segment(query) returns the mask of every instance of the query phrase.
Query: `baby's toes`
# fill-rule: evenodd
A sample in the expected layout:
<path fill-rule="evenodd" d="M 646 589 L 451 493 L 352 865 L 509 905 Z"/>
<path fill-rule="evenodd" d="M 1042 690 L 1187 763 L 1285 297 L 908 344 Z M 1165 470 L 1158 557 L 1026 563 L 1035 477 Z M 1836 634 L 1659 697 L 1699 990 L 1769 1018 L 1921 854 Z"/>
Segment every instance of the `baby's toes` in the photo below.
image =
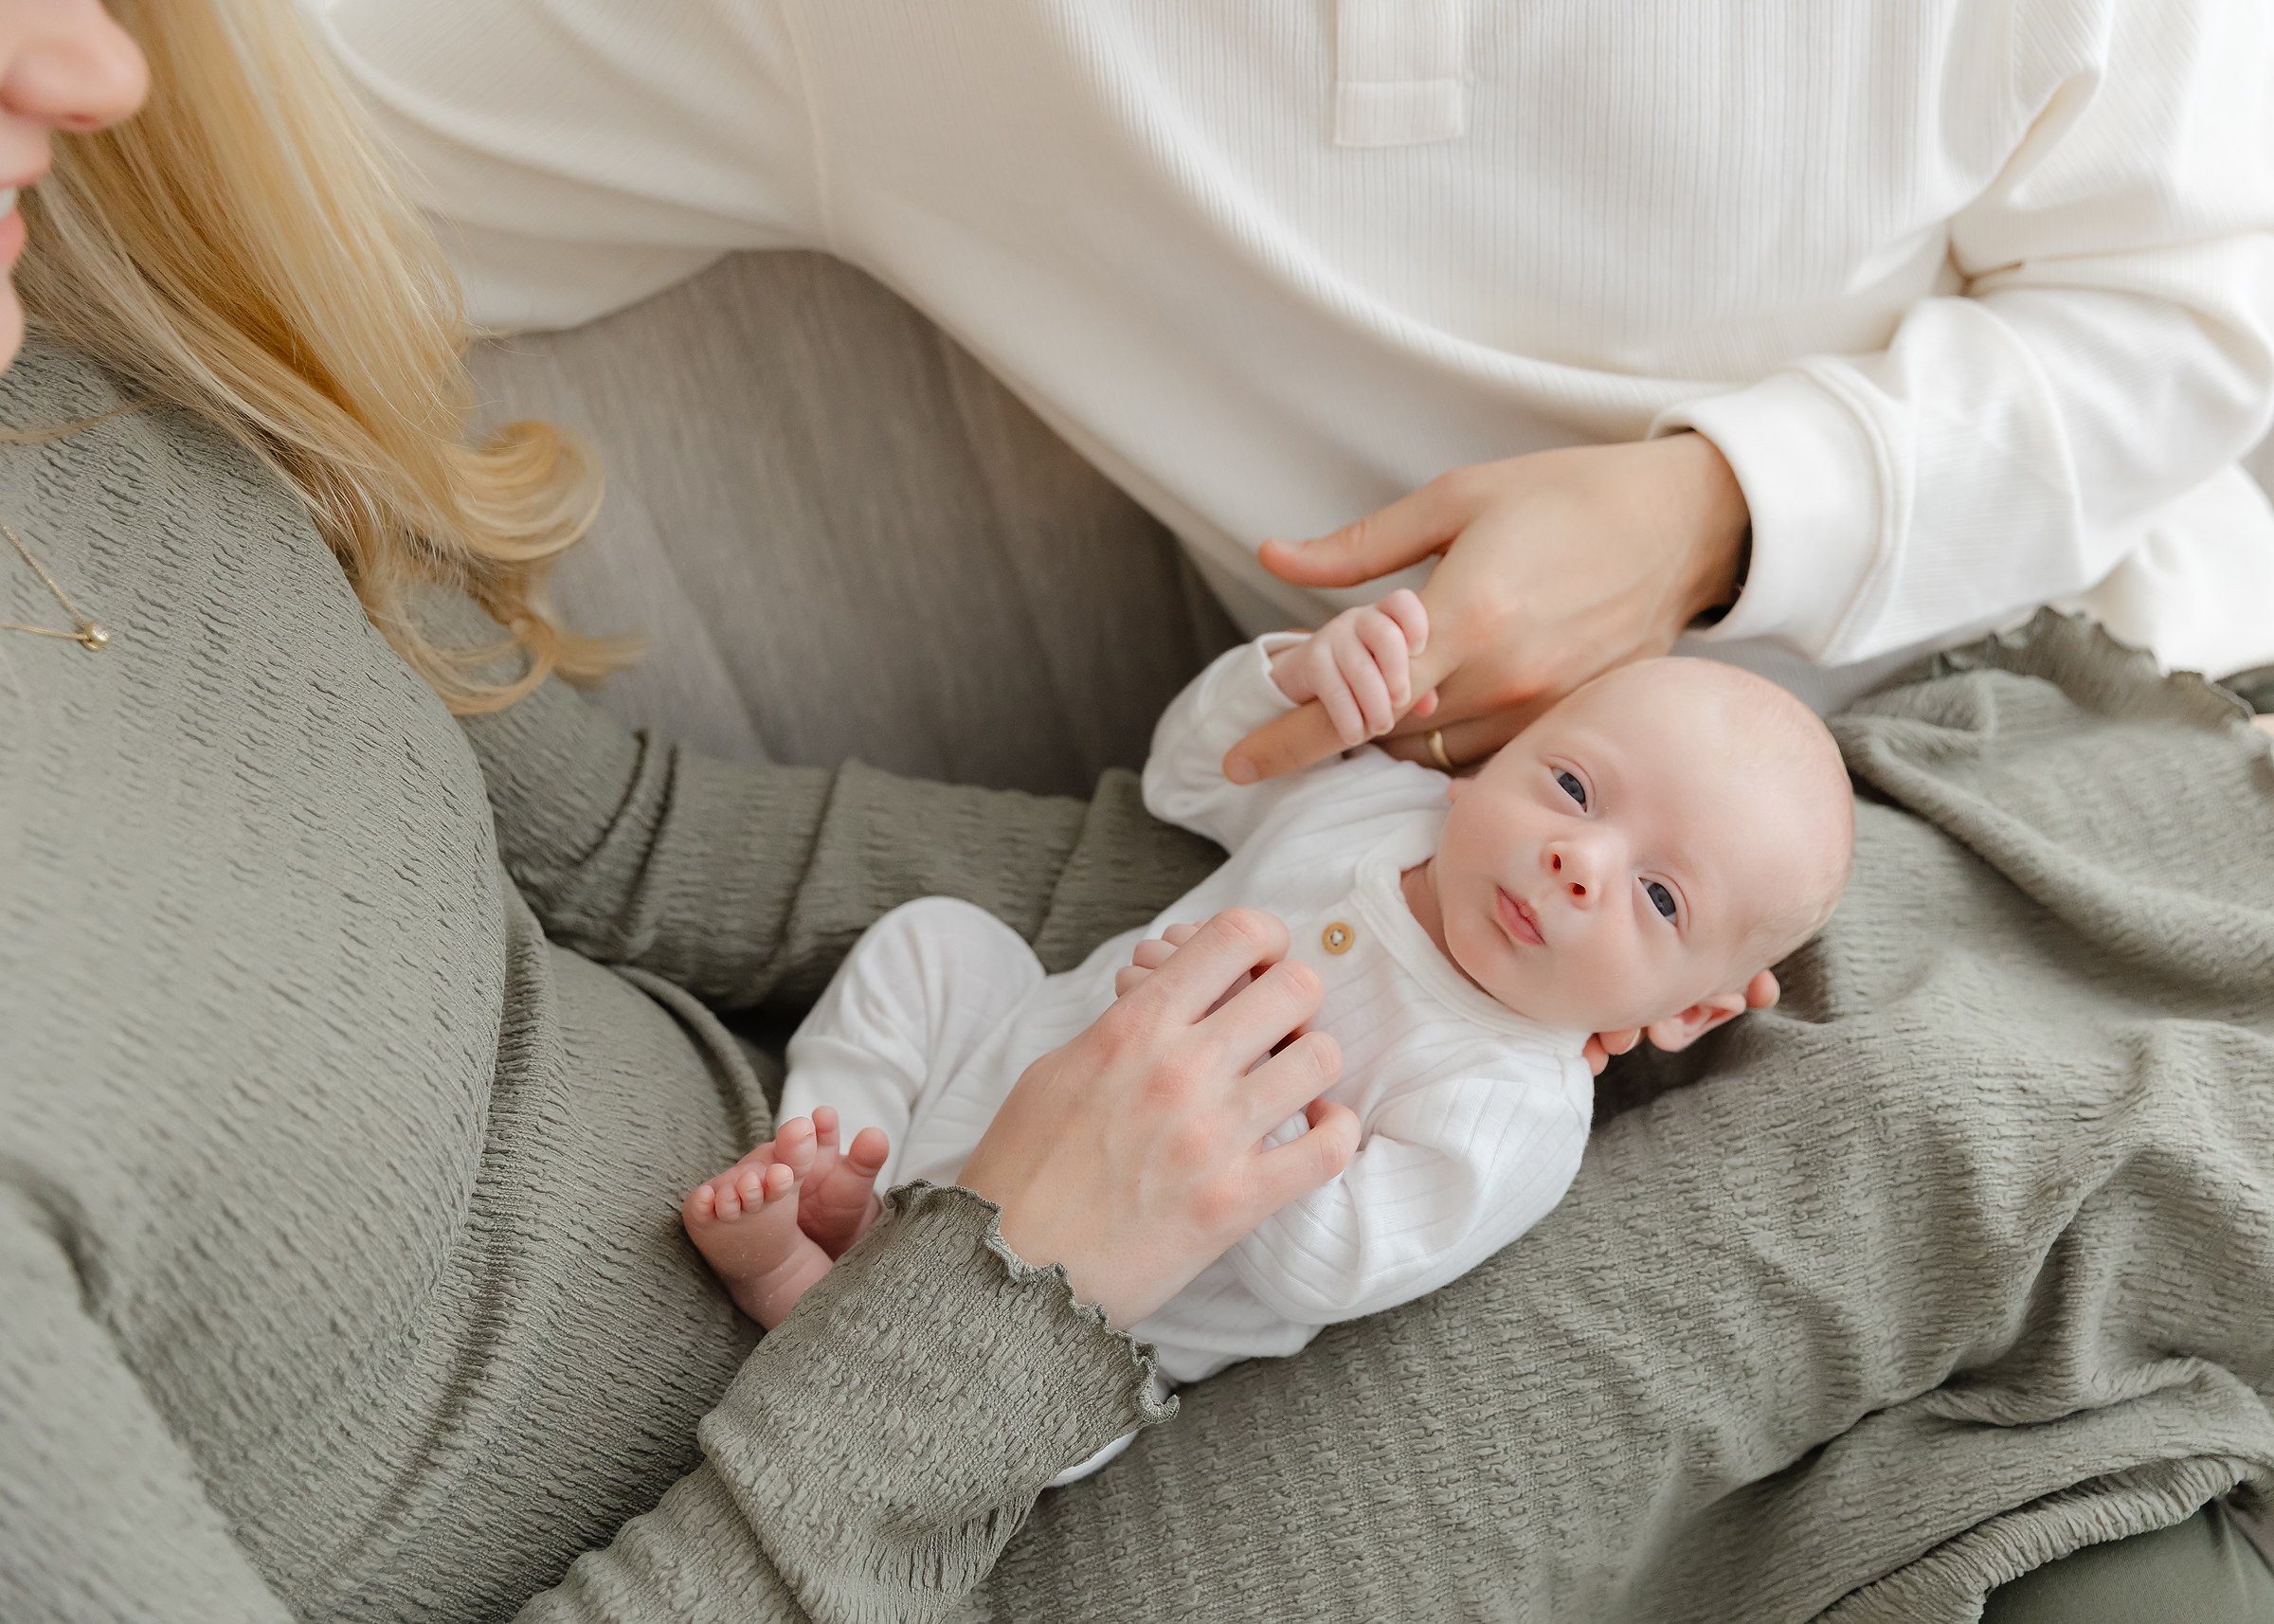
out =
<path fill-rule="evenodd" d="M 846 1162 L 867 1184 L 872 1185 L 885 1164 L 890 1153 L 889 1137 L 880 1129 L 872 1127 L 863 1129 L 856 1136 L 845 1156 Z"/>
<path fill-rule="evenodd" d="M 794 1178 L 802 1179 L 812 1165 L 817 1150 L 817 1136 L 813 1121 L 801 1116 L 780 1126 L 773 1143 L 773 1159 L 776 1164 L 786 1166 Z"/>
<path fill-rule="evenodd" d="M 746 1175 L 738 1167 L 706 1182 L 690 1193 L 682 1207 L 683 1220 L 690 1226 L 731 1223 L 741 1218 L 745 1205 L 740 1187 Z M 756 1175 L 750 1175 L 749 1182 L 754 1193 L 757 1186 Z M 756 1204 L 755 1193 L 749 1204 Z"/>

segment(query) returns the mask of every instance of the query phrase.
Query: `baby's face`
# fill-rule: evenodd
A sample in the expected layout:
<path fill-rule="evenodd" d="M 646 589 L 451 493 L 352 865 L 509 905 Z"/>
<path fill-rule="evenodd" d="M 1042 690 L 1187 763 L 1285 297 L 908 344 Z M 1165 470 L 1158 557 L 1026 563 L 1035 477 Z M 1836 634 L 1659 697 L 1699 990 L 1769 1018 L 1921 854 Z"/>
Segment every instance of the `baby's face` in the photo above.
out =
<path fill-rule="evenodd" d="M 1759 926 L 1791 910 L 1825 871 L 1823 817 L 1805 814 L 1805 774 L 1744 746 L 1743 719 L 1730 704 L 1701 700 L 1676 677 L 1654 673 L 1584 688 L 1531 726 L 1467 783 L 1457 781 L 1435 871 L 1448 948 L 1463 969 L 1502 1004 L 1550 1024 L 1594 1032 L 1650 1025 L 1713 995 L 1741 990 L 1760 965 Z"/>

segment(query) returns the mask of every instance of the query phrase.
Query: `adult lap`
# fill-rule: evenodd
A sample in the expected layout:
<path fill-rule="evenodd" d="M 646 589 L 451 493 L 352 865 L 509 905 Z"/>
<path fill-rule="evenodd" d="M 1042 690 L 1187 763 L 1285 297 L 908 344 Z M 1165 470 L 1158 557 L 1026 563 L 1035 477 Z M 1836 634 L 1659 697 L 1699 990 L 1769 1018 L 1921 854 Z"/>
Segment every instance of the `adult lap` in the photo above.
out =
<path fill-rule="evenodd" d="M 1567 1413 L 1543 1443 L 1536 1406 L 1512 1402 L 1505 1382 L 1530 1356 L 1521 1330 L 1540 1319 L 1522 1284 L 1555 1262 L 1536 1255 L 1533 1238 L 1438 1297 L 1361 1326 L 1333 1330 L 1298 1361 L 1245 1366 L 1185 1395 L 1183 1417 L 1092 1483 L 1047 1496 L 976 1607 L 1007 1617 L 1117 1588 L 1130 1615 L 1306 1607 L 1393 1613 L 1548 1591 L 1566 1600 L 1610 1581 L 1578 1547 L 1628 1524 L 1647 1476 L 1580 1413 Z M 766 309 L 789 308 L 838 343 L 920 355 L 940 342 L 922 322 L 849 273 L 794 256 L 733 261 L 671 299 L 747 298 L 756 277 Z M 863 536 L 864 509 L 839 515 L 848 545 L 876 550 L 863 589 L 895 590 L 892 560 L 930 545 L 923 527 L 973 510 L 927 506 L 921 494 L 967 478 L 941 468 L 985 460 L 952 414 L 934 413 L 883 444 L 862 440 L 862 455 L 923 464 L 884 483 L 896 506 L 877 535 Z M 1084 530 L 1084 505 L 1096 497 L 1109 514 L 1120 498 L 1046 471 L 1065 448 L 1048 442 L 1037 494 L 1022 510 L 1050 537 L 1049 516 L 1073 514 L 1067 552 L 1028 554 L 1055 562 L 1054 589 L 1097 604 L 1124 603 L 1132 582 L 1098 565 L 1092 544 L 1165 550 L 1165 539 L 1142 522 L 1127 531 Z M 705 582 L 694 595 L 716 625 L 767 629 L 800 601 L 699 573 L 749 539 L 696 525 L 660 527 L 682 554 L 653 579 Z M 797 704 L 770 695 L 762 678 L 735 690 L 783 715 L 828 717 L 827 733 L 786 734 L 786 751 L 892 750 L 904 717 L 849 702 L 845 690 L 798 691 Z M 605 568 L 565 570 L 565 590 L 605 622 L 610 580 L 651 579 L 655 559 L 623 539 L 640 524 L 638 513 L 600 542 Z M 590 388 L 578 372 L 591 352 L 561 349 L 548 364 L 563 370 L 545 397 L 514 396 L 514 408 L 554 411 Z M 1706 1074 L 1679 1065 L 1671 1073 L 1633 1066 L 1606 1079 L 1606 1100 Z M 789 494 L 760 496 L 782 507 L 828 500 L 799 492 L 820 477 L 779 451 L 768 453 Z M 593 425 L 612 457 L 637 434 L 664 439 L 681 416 Z M 1157 614 L 1176 611 L 1183 584 L 1164 569 L 1139 582 Z M 961 770 L 1016 783 L 1032 761 L 965 755 Z M 1107 724 L 1134 745 L 1150 726 L 1151 711 L 1133 699 Z M 1872 939 L 1873 922 L 1850 908 L 1825 951 Z M 1038 710 L 1001 719 L 1003 738 L 1037 739 Z M 673 704 L 668 688 L 601 699 L 634 708 Z M 765 544 L 795 554 L 811 537 L 788 521 Z M 695 667 L 677 636 L 659 649 L 668 674 Z M 1628 1401 L 1647 1398 L 1654 1377 L 1638 1366 L 1626 1371 Z M 1803 973 L 1800 997 L 1776 1019 L 1814 1025 Z M 853 640 L 808 652 L 817 660 L 840 662 L 863 643 Z M 1881 853 L 1881 866 L 1912 876 L 1916 853 Z M 1032 681 L 1049 682 L 1064 650 L 1038 655 Z M 1275 1553 L 1316 1545 L 1320 1561 L 1289 1564 Z M 1159 1583 L 1161 1552 L 1188 1582 Z M 779 446 L 796 437 L 779 421 L 761 427 Z M 1954 888 L 1986 884 L 1975 870 L 1951 875 Z M 976 527 L 983 559 L 996 544 L 984 520 Z M 1056 624 L 1094 626 L 1078 606 Z M 545 344 L 595 343 L 590 330 Z M 1901 902 L 1881 894 L 1872 906 L 1897 915 Z M 1616 1290 L 1595 1308 L 1615 1321 Z M 940 756 L 920 765 L 953 772 L 958 763 Z M 2166 1543 L 2164 1560 L 2186 1561 L 2190 1552 Z M 656 454 L 631 447 L 632 468 Z M 860 605 L 851 594 L 842 599 L 850 622 Z M 1553 1386 L 1534 1386 L 1533 1398 L 1551 1401 Z M 647 502 L 648 484 L 634 484 L 635 503 Z M 1140 1570 L 1150 1577 L 1132 1590 L 1127 1575 Z M 645 320 L 646 306 L 612 320 Z M 690 550 L 686 536 L 713 544 Z"/>
<path fill-rule="evenodd" d="M 1297 1359 L 1241 1366 L 1184 1396 L 1184 1413 L 1094 1482 L 1046 1499 L 992 1581 L 998 1616 L 1020 1616 L 1070 1587 L 1113 1588 L 1128 1617 L 1514 1615 L 1806 1618 L 1853 1594 L 1858 1617 L 1959 1618 L 1984 1590 L 2069 1548 L 2175 1521 L 2243 1475 L 2274 1471 L 2274 1355 L 2259 1309 L 2274 1263 L 2263 1241 L 2274 1120 L 2261 1086 L 2274 1026 L 2263 968 L 2274 920 L 2250 900 L 2274 891 L 2274 823 L 2265 748 L 2202 690 L 2160 684 L 2108 646 L 2056 623 L 2076 705 L 2040 677 L 1955 674 L 1848 726 L 1851 765 L 1909 809 L 1865 805 L 1854 884 L 1832 926 L 1788 965 L 1786 1000 L 1639 1078 L 1612 1079 L 1614 1099 L 1654 1099 L 1604 1123 L 1566 1201 L 1520 1243 L 1434 1297 L 1327 1333 Z M 2150 808 L 2125 787 L 2133 769 L 2189 790 Z M 2228 830 L 2175 853 L 2217 813 Z"/>

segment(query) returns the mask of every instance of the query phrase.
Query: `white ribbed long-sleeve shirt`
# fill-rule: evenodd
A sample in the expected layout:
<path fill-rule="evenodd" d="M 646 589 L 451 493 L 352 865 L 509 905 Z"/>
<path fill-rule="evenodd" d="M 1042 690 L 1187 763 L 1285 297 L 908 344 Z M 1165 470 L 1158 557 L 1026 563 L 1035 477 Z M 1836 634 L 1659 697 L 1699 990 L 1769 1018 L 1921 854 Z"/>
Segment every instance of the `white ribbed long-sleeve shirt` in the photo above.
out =
<path fill-rule="evenodd" d="M 1337 1039 L 1344 1070 L 1326 1096 L 1351 1108 L 1363 1126 L 1359 1149 L 1339 1178 L 1271 1217 L 1139 1326 L 1172 1381 L 1193 1381 L 1241 1358 L 1293 1354 L 1324 1325 L 1381 1310 L 1443 1286 L 1513 1240 L 1554 1207 L 1576 1174 L 1590 1126 L 1594 1082 L 1581 1056 L 1587 1033 L 1547 1027 L 1491 1001 L 1441 954 L 1403 902 L 1399 875 L 1434 854 L 1447 811 L 1444 776 L 1369 749 L 1257 786 L 1230 785 L 1219 767 L 1230 744 L 1290 707 L 1268 673 L 1269 638 L 1230 651 L 1184 691 L 1159 724 L 1144 779 L 1147 808 L 1226 845 L 1229 861 L 1146 927 L 1103 945 L 1080 966 L 1041 983 L 917 1114 L 891 1177 L 951 1182 L 1024 1067 L 1091 1025 L 1114 999 L 1113 979 L 1138 939 L 1236 905 L 1264 909 L 1286 922 L 1294 956 L 1320 973 L 1325 996 L 1311 1025 Z M 1271 1136 L 1283 1144 L 1305 1128 L 1298 1116 Z"/>
<path fill-rule="evenodd" d="M 1889 660 L 2073 593 L 2171 662 L 2223 670 L 2274 656 L 2274 514 L 2235 460 L 2265 430 L 2274 390 L 2274 12 L 2261 0 L 1728 0 L 1614 8 L 1579 0 L 1001 0 L 976 7 L 880 0 L 309 0 L 327 9 L 345 62 L 441 216 L 482 321 L 567 325 L 633 300 L 735 247 L 818 246 L 869 269 L 943 323 L 1186 540 L 1253 629 L 1321 617 L 1337 600 L 1276 584 L 1252 558 L 1264 536 L 1320 534 L 1461 463 L 1696 426 L 1729 458 L 1754 514 L 1749 581 L 1707 649 L 1775 672 L 1824 703 Z"/>

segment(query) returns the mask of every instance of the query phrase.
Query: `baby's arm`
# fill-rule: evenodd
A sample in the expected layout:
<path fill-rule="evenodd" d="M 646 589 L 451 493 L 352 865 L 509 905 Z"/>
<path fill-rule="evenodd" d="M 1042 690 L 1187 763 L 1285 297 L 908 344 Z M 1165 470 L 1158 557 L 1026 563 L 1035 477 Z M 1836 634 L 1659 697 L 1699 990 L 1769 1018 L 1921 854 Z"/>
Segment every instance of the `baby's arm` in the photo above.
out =
<path fill-rule="evenodd" d="M 1566 1088 L 1499 1077 L 1434 1082 L 1370 1110 L 1361 1145 L 1341 1177 L 1268 1219 L 1226 1254 L 1244 1286 L 1273 1312 L 1295 1324 L 1323 1325 L 1381 1311 L 1448 1284 L 1532 1227 L 1559 1202 L 1579 1166 L 1589 1125 Z"/>
<path fill-rule="evenodd" d="M 1314 696 L 1352 723 L 1347 744 L 1361 745 L 1377 718 L 1385 731 L 1410 698 L 1410 658 L 1426 641 L 1426 613 L 1414 593 L 1400 589 L 1376 605 L 1346 611 L 1316 634 L 1273 634 L 1226 653 L 1184 689 L 1157 725 L 1144 775 L 1145 803 L 1153 814 L 1235 849 L 1289 795 L 1308 779 L 1294 773 L 1260 785 L 1234 783 L 1225 776 L 1223 758 L 1232 746 L 1254 729 Z M 1434 693 L 1412 708 L 1424 715 L 1435 706 Z"/>

